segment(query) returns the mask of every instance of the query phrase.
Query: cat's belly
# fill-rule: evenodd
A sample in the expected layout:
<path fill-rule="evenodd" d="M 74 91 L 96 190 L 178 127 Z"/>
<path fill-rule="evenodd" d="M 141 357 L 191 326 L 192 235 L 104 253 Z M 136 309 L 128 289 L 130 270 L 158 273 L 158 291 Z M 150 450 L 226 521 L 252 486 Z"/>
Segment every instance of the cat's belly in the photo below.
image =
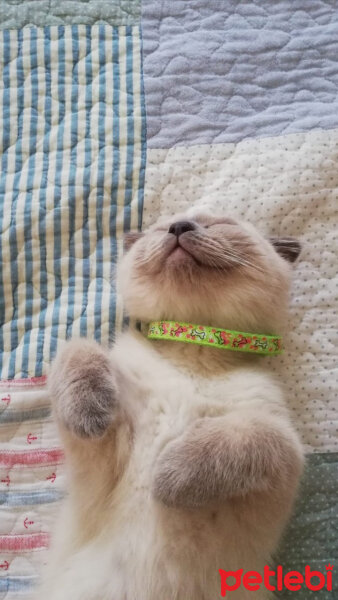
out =
<path fill-rule="evenodd" d="M 215 600 L 220 598 L 221 584 L 219 569 L 234 571 L 242 568 L 244 572 L 252 570 L 262 572 L 264 566 L 262 555 L 265 551 L 261 546 L 261 540 L 254 540 L 250 523 L 246 522 L 245 517 L 241 520 L 232 502 L 225 503 L 221 506 L 190 510 L 168 508 L 153 500 L 150 489 L 137 477 L 132 482 L 133 472 L 130 480 L 123 483 L 124 488 L 119 491 L 120 503 L 113 518 L 114 523 L 109 534 L 109 544 L 106 550 L 102 548 L 102 553 L 110 558 L 107 567 L 107 583 L 113 592 L 106 599 L 113 600 L 117 598 L 124 600 L 191 600 Z M 232 600 L 267 600 L 263 590 L 258 593 L 248 592 L 241 586 L 240 590 L 226 596 Z M 106 596 L 99 596 L 96 600 L 102 600 Z"/>
<path fill-rule="evenodd" d="M 189 548 L 189 553 L 184 553 L 184 541 L 178 537 L 169 543 L 157 535 L 153 541 L 147 530 L 147 519 L 144 518 L 144 528 L 135 530 L 133 536 L 130 527 L 123 528 L 107 542 L 94 541 L 88 546 L 66 567 L 54 573 L 44 589 L 34 600 L 116 600 L 213 600 L 218 600 L 221 596 L 221 581 L 218 569 L 224 568 L 230 571 L 237 551 L 231 544 L 227 552 L 214 552 L 215 548 L 214 540 L 210 540 L 209 547 L 205 547 L 199 553 Z M 227 592 L 227 600 L 266 600 L 270 597 L 264 588 L 255 592 L 245 590 L 242 585 L 238 590 Z M 260 570 L 258 563 L 254 561 L 247 565 L 243 564 L 244 572 L 251 570 Z M 182 553 L 178 562 L 175 555 L 178 547 Z M 199 537 L 198 530 L 194 534 Z M 213 552 L 209 551 L 212 545 Z"/>
<path fill-rule="evenodd" d="M 240 518 L 231 502 L 225 503 L 221 506 L 195 510 L 176 509 L 165 507 L 153 499 L 149 482 L 151 478 L 148 472 L 142 472 L 139 465 L 146 460 L 144 456 L 133 457 L 127 473 L 118 486 L 114 495 L 113 505 L 95 539 L 64 564 L 59 565 L 47 588 L 48 592 L 38 596 L 35 600 L 97 600 L 199 600 L 216 600 L 221 597 L 221 583 L 219 569 L 234 571 L 239 569 L 261 571 L 263 566 L 261 552 L 262 540 L 254 539 L 250 523 Z M 267 600 L 266 591 L 248 592 L 241 586 L 240 590 L 226 594 L 230 600 Z M 72 538 L 72 531 L 66 531 L 64 538 Z"/>
<path fill-rule="evenodd" d="M 256 519 L 250 519 L 250 512 L 239 511 L 233 501 L 202 509 L 183 509 L 169 508 L 152 498 L 152 482 L 156 460 L 167 444 L 183 434 L 187 427 L 197 419 L 222 416 L 231 408 L 226 400 L 229 396 L 225 381 L 211 390 L 204 390 L 202 385 L 191 386 L 190 382 L 178 387 L 163 382 L 163 392 L 149 398 L 138 415 L 133 448 L 127 468 L 112 496 L 111 508 L 97 537 L 65 565 L 60 566 L 49 581 L 48 594 L 38 596 L 36 600 L 104 600 L 209 600 L 221 598 L 221 583 L 219 569 L 234 571 L 241 569 L 261 572 L 267 558 L 264 528 L 260 530 Z M 226 593 L 229 600 L 267 600 L 267 591 L 245 591 L 242 586 L 239 590 Z M 73 531 L 65 531 L 64 539 L 72 539 Z M 53 587 L 57 580 L 57 589 Z"/>
<path fill-rule="evenodd" d="M 118 510 L 114 518 L 115 525 L 111 530 L 108 524 L 104 542 L 96 542 L 85 550 L 81 558 L 81 563 L 73 561 L 71 577 L 72 581 L 78 581 L 79 590 L 68 598 L 67 593 L 68 586 L 66 580 L 62 587 L 67 592 L 60 596 L 60 600 L 167 600 L 216 600 L 221 597 L 221 581 L 218 569 L 233 570 L 243 568 L 245 572 L 251 570 L 262 571 L 260 557 L 247 551 L 240 541 L 244 534 L 232 519 L 226 516 L 225 511 L 200 513 L 193 515 L 170 510 L 163 512 L 151 504 L 139 505 L 124 502 L 123 512 Z M 238 591 L 226 593 L 229 600 L 266 600 L 268 596 L 264 589 L 258 592 L 246 591 L 242 586 Z M 93 591 L 93 579 L 85 581 L 90 572 L 96 578 L 97 590 Z M 119 515 L 119 524 L 115 518 Z M 128 519 L 128 503 L 130 511 Z"/>

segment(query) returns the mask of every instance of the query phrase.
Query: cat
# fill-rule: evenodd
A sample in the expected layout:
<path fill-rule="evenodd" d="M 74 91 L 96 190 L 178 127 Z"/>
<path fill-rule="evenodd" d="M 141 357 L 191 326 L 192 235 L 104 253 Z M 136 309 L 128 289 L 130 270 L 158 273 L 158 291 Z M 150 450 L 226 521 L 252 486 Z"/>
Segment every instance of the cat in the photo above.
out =
<path fill-rule="evenodd" d="M 130 318 L 142 322 L 141 332 L 133 329 L 119 335 L 109 350 L 88 339 L 70 340 L 59 352 L 51 369 L 48 385 L 65 452 L 68 475 L 68 492 L 52 541 L 49 563 L 38 600 L 213 600 L 222 597 L 219 569 L 263 572 L 264 565 L 269 564 L 292 509 L 303 465 L 303 450 L 285 405 L 281 389 L 264 365 L 264 357 L 193 344 L 146 339 L 147 325 L 150 321 L 174 320 L 245 332 L 273 334 L 282 333 L 287 313 L 292 264 L 300 254 L 300 243 L 290 238 L 265 238 L 249 223 L 201 212 L 192 217 L 190 213 L 162 218 L 146 231 L 127 234 L 124 255 L 117 272 L 118 289 Z M 266 600 L 267 590 L 247 591 L 243 587 L 226 595 L 233 600 Z"/>

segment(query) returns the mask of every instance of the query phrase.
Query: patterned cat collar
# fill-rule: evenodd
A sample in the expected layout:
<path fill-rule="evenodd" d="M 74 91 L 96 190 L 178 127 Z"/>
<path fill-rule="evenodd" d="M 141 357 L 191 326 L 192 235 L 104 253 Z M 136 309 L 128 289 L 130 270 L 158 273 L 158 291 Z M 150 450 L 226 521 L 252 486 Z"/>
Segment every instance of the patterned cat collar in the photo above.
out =
<path fill-rule="evenodd" d="M 276 355 L 282 353 L 281 337 L 271 335 L 247 333 L 211 327 L 172 321 L 156 321 L 149 324 L 148 339 L 156 339 L 169 340 L 220 348 L 232 351 L 246 352 L 267 355 Z"/>

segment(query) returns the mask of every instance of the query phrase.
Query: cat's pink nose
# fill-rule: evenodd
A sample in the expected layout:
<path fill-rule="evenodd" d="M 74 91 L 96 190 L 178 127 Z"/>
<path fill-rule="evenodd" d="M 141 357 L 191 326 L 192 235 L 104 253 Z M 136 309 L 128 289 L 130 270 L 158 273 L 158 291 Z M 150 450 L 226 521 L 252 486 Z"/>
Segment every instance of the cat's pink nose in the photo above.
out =
<path fill-rule="evenodd" d="M 182 234 L 186 232 L 195 230 L 196 226 L 194 222 L 190 221 L 178 221 L 170 225 L 168 232 L 173 234 L 177 236 L 178 237 Z"/>

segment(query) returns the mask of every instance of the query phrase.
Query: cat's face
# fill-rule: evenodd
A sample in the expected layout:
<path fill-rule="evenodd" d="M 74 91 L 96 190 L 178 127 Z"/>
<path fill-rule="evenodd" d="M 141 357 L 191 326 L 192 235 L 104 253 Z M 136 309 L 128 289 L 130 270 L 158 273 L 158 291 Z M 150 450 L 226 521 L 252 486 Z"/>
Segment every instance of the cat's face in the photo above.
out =
<path fill-rule="evenodd" d="M 294 240 L 268 240 L 262 237 L 252 225 L 216 215 L 200 214 L 192 218 L 186 214 L 180 214 L 173 218 L 162 218 L 143 234 L 130 234 L 126 241 L 126 253 L 118 270 L 118 280 L 128 314 L 132 317 L 144 321 L 166 319 L 192 322 L 249 331 L 255 328 L 267 333 L 278 331 L 286 312 L 290 273 L 290 265 L 298 256 L 301 246 Z"/>

